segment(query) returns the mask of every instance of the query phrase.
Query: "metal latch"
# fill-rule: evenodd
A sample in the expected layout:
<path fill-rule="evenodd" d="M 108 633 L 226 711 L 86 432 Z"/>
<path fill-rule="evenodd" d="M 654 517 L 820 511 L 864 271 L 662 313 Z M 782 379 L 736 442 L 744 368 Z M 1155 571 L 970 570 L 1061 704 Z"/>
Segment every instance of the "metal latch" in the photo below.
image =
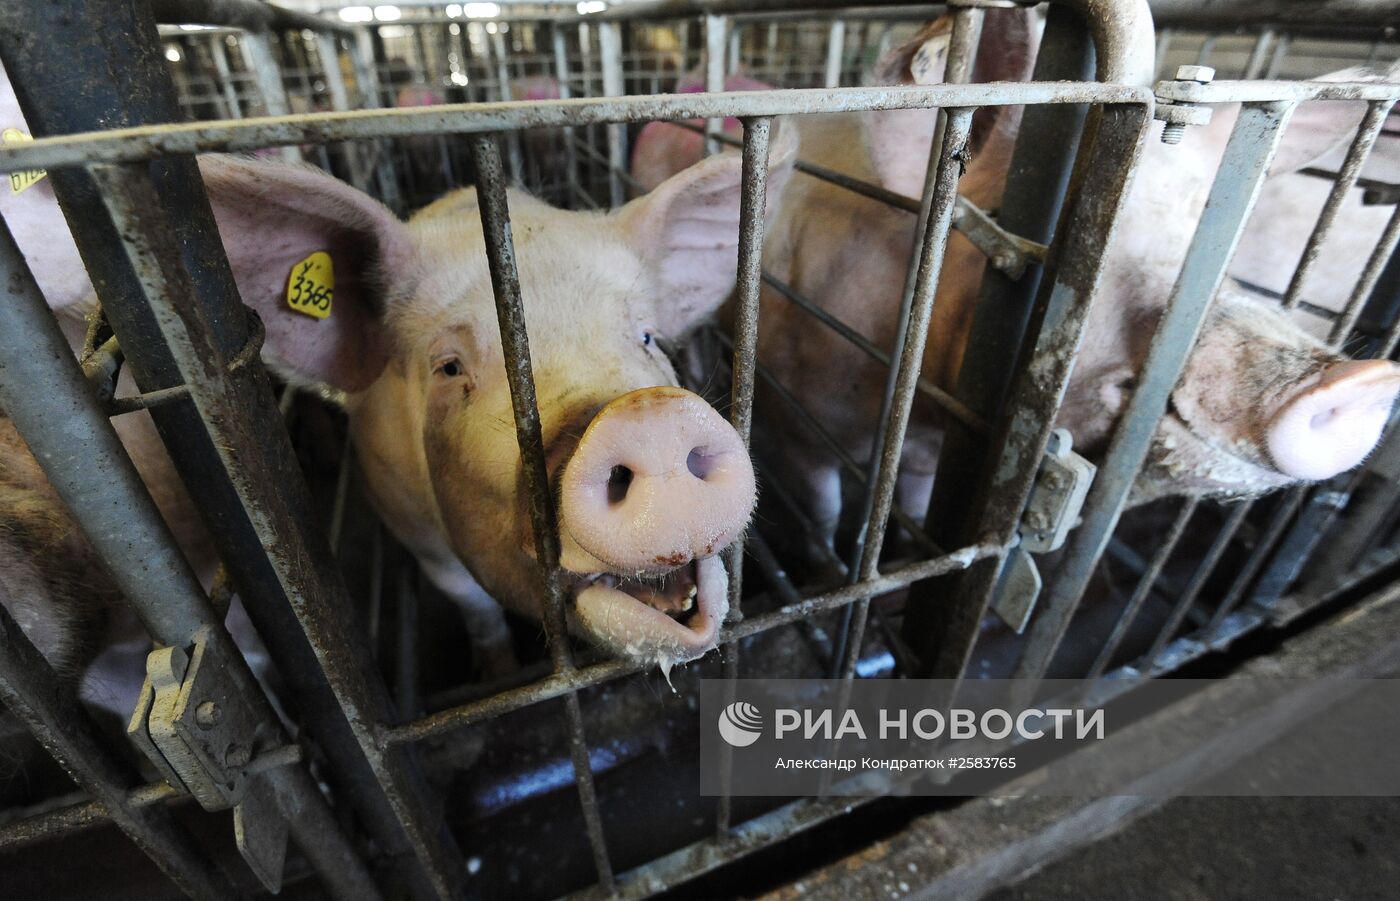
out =
<path fill-rule="evenodd" d="M 258 759 L 277 742 L 276 725 L 264 722 L 227 677 L 230 663 L 223 658 L 225 643 L 209 641 L 212 625 L 196 631 L 190 652 L 178 647 L 159 648 L 147 656 L 147 675 L 127 730 L 129 738 L 150 760 L 170 784 L 191 794 L 208 811 L 233 808 L 237 847 L 265 887 L 274 893 L 280 889 L 289 826 L 265 773 L 270 768 L 299 759 L 295 746 Z"/>
<path fill-rule="evenodd" d="M 1038 568 L 1030 555 L 1055 551 L 1063 546 L 1071 529 L 1077 525 L 1079 514 L 1097 470 L 1095 466 L 1073 451 L 1071 434 L 1066 429 L 1056 429 L 1052 433 L 1018 531 L 1019 543 L 1009 553 L 992 602 L 992 609 L 1006 624 L 1020 634 L 1027 624 L 1043 584 Z"/>

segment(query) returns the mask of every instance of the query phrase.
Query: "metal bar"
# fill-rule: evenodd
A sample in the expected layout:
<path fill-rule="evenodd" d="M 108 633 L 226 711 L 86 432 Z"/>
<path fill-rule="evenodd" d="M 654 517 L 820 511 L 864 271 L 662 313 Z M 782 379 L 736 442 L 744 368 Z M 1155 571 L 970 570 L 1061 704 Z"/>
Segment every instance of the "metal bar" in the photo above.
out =
<path fill-rule="evenodd" d="M 552 30 L 551 38 L 556 79 L 559 85 L 559 95 L 561 100 L 568 100 L 572 94 L 569 82 L 570 64 L 567 56 L 564 30 L 556 25 Z M 574 129 L 570 126 L 564 126 L 562 132 L 566 163 L 567 184 L 572 188 L 579 190 L 578 162 L 574 145 Z"/>
<path fill-rule="evenodd" d="M 846 23 L 843 19 L 835 18 L 829 23 L 827 41 L 827 52 L 825 68 L 824 85 L 828 88 L 839 87 L 844 56 L 844 50 Z"/>
<path fill-rule="evenodd" d="M 6 304 L 0 304 L 0 405 L 18 428 L 49 480 L 107 566 L 118 589 L 131 602 L 150 634 L 163 645 L 185 647 L 201 626 L 221 624 L 222 617 L 211 607 L 84 377 L 7 227 L 0 224 L 0 268 L 11 291 Z M 337 829 L 316 833 L 294 828 L 294 836 L 337 898 L 372 898 L 378 896 L 355 852 Z M 211 630 L 211 640 L 229 646 L 223 654 L 239 663 L 226 672 L 236 690 L 260 711 L 263 721 L 276 727 L 278 719 L 222 626 Z M 295 805 L 330 816 L 324 800 L 303 768 L 296 767 L 283 774 L 282 785 Z M 87 786 L 95 795 L 107 790 L 96 784 Z M 56 407 L 65 410 L 65 416 L 53 416 Z"/>
<path fill-rule="evenodd" d="M 1085 503 L 1081 525 L 1071 535 L 1055 579 L 1043 596 L 1016 674 L 1023 678 L 1038 678 L 1049 665 L 1078 602 L 1116 526 L 1135 479 L 1147 455 L 1153 435 L 1215 295 L 1223 281 L 1242 228 L 1250 214 L 1292 110 L 1289 104 L 1245 105 L 1228 142 L 1225 154 L 1163 317 L 1155 333 L 1137 386 L 1132 394 Z"/>
<path fill-rule="evenodd" d="M 734 116 L 738 118 L 877 110 L 1094 103 L 1151 104 L 1152 92 L 1143 88 L 1091 83 L 1049 83 L 900 86 L 698 94 L 440 105 L 426 108 L 403 108 L 311 113 L 288 117 L 258 117 L 229 122 L 164 124 L 49 137 L 25 143 L 0 145 L 0 172 L 136 161 L 160 156 L 252 150 L 270 146 L 415 135 L 492 132 L 515 129 Z"/>
<path fill-rule="evenodd" d="M 498 30 L 490 35 L 489 45 L 495 60 L 498 88 L 501 100 L 507 102 L 513 98 L 505 39 L 505 35 Z M 509 167 L 512 180 L 517 183 L 521 182 L 523 175 L 523 155 L 518 132 L 513 131 L 506 135 Z"/>
<path fill-rule="evenodd" d="M 533 379 L 528 337 L 509 220 L 504 176 L 494 136 L 474 134 L 470 143 L 478 177 L 477 188 L 489 270 L 491 277 L 521 459 L 523 483 L 530 502 L 530 523 L 544 583 L 543 623 L 556 675 L 567 676 L 576 672 L 564 622 L 565 589 L 559 573 L 560 548 L 555 506 L 548 479 L 540 418 Z M 614 877 L 603 832 L 577 693 L 571 692 L 564 698 L 570 738 L 571 757 L 586 828 L 600 884 L 611 891 Z"/>
<path fill-rule="evenodd" d="M 214 37 L 209 42 L 209 48 L 220 86 L 224 96 L 225 103 L 229 117 L 235 119 L 243 117 L 243 111 L 231 70 L 224 41 L 220 38 Z"/>
<path fill-rule="evenodd" d="M 0 699 L 12 714 L 19 717 L 64 770 L 93 797 L 112 819 L 172 882 L 192 898 L 238 899 L 241 894 L 189 834 L 163 807 L 136 807 L 129 802 L 129 793 L 137 778 L 123 762 L 104 747 L 98 731 L 87 714 L 64 688 L 65 684 L 20 629 L 5 605 L 0 604 Z"/>
<path fill-rule="evenodd" d="M 329 31 L 349 33 L 351 27 L 331 19 L 288 9 L 258 0 L 151 0 L 153 15 L 158 22 L 172 24 L 201 24 L 239 28 L 257 32 L 275 30 L 307 29 L 317 32 Z"/>
<path fill-rule="evenodd" d="M 1384 82 L 1328 82 L 1322 81 L 1228 80 L 1214 81 L 1207 84 L 1173 80 L 1159 82 L 1156 88 L 1158 99 L 1176 102 L 1227 103 L 1235 102 L 1249 104 L 1276 102 L 1300 102 L 1320 100 L 1376 101 L 1394 101 L 1400 94 L 1400 85 Z"/>
<path fill-rule="evenodd" d="M 1395 3 L 1369 0 L 1324 0 L 1303 4 L 1279 4 L 1265 0 L 1215 0 L 1207 5 L 1194 0 L 1151 0 L 1152 15 L 1162 24 L 1200 29 L 1226 28 L 1266 21 L 1278 26 L 1304 29 L 1308 26 L 1333 26 L 1341 24 L 1383 27 L 1394 24 L 1396 15 L 1400 10 Z"/>
<path fill-rule="evenodd" d="M 625 660 L 610 660 L 564 674 L 557 673 L 532 684 L 509 690 L 475 702 L 435 713 L 384 730 L 385 745 L 422 741 L 518 710 L 646 670 L 648 665 Z M 816 614 L 852 603 L 862 597 L 875 597 L 907 587 L 917 581 L 959 571 L 977 562 L 1000 554 L 1004 549 L 999 545 L 987 543 L 974 545 L 914 564 L 854 585 L 846 586 L 806 597 L 803 601 L 747 618 L 741 623 L 726 627 L 721 634 L 721 643 L 727 643 L 805 620 Z"/>
<path fill-rule="evenodd" d="M 1269 59 L 1269 53 L 1276 35 L 1274 27 L 1266 24 L 1261 30 L 1257 36 L 1249 57 L 1242 77 L 1247 80 L 1260 78 Z"/>
<path fill-rule="evenodd" d="M 1076 150 L 1083 142 L 1084 109 L 1054 110 L 1031 105 L 1024 110 L 1008 171 L 999 219 L 1002 227 L 1041 243 L 1050 241 L 1068 197 Z M 1032 262 L 1017 280 L 996 271 L 986 271 L 977 297 L 963 361 L 953 393 L 986 420 L 994 422 L 1014 377 L 1013 367 L 1030 327 L 1044 266 Z M 980 628 L 981 610 L 956 610 L 940 595 L 957 593 L 961 586 L 921 587 L 911 596 L 903 627 L 904 638 L 922 662 L 920 675 L 930 675 L 936 659 L 943 658 L 941 673 L 954 677 L 962 672 Z M 980 474 L 986 464 L 987 444 L 952 427 L 945 431 L 926 522 L 933 536 L 953 546 L 972 539 L 980 525 L 972 516 L 937 516 L 934 511 L 971 511 Z M 1090 39 L 1082 22 L 1069 9 L 1051 6 L 1033 75 L 1037 82 L 1084 78 L 1092 67 Z"/>
<path fill-rule="evenodd" d="M 418 598 L 415 582 L 416 567 L 402 564 L 398 569 L 395 611 L 396 618 L 395 691 L 396 707 L 404 718 L 416 717 L 420 712 L 418 682 L 419 678 L 417 652 L 418 648 Z"/>
<path fill-rule="evenodd" d="M 761 288 L 761 272 L 767 175 L 772 121 L 769 117 L 743 120 L 744 144 L 732 353 L 730 421 L 748 448 L 751 436 Z M 744 537 L 740 536 L 723 553 L 728 575 L 729 622 L 742 621 Z M 728 831 L 731 812 L 731 798 L 727 790 L 732 766 L 732 751 L 726 746 L 721 752 L 719 764 L 723 790 L 717 805 L 717 831 L 722 835 Z M 731 685 L 738 676 L 740 646 L 731 642 L 724 648 L 724 677 Z"/>
<path fill-rule="evenodd" d="M 912 408 L 914 389 L 921 366 L 933 304 L 948 237 L 974 110 L 965 107 L 947 110 L 947 121 L 935 176 L 912 295 L 912 303 L 897 368 L 893 372 L 892 400 L 877 464 L 870 477 L 872 501 L 863 525 L 865 539 L 858 568 L 861 581 L 876 577 L 886 524 L 892 508 L 899 460 Z M 840 676 L 848 682 L 853 678 L 872 598 L 868 595 L 855 602 Z"/>
<path fill-rule="evenodd" d="M 620 96 L 625 95 L 621 57 L 622 51 L 618 23 L 603 22 L 598 25 L 603 82 L 603 95 L 608 96 Z M 620 207 L 627 199 L 620 173 L 627 169 L 627 126 L 621 122 L 607 126 L 609 180 L 612 207 Z"/>
<path fill-rule="evenodd" d="M 1192 577 L 1151 647 L 1144 657 L 1146 664 L 1145 669 L 1150 669 L 1159 659 L 1164 649 L 1194 606 L 1197 599 L 1221 558 L 1253 507 L 1253 501 L 1243 501 L 1234 507 L 1205 555 L 1198 564 Z"/>
<path fill-rule="evenodd" d="M 1367 111 L 1298 262 L 1285 294 L 1284 309 L 1293 310 L 1298 306 L 1308 276 L 1329 234 L 1343 203 L 1356 181 L 1376 139 L 1385 123 L 1392 103 L 1372 101 Z"/>
<path fill-rule="evenodd" d="M 8 823 L 0 829 L 0 851 L 10 851 L 35 843 L 73 834 L 112 821 L 107 807 L 99 801 L 83 801 Z M 142 784 L 125 792 L 124 802 L 129 808 L 141 808 L 190 797 L 164 782 Z"/>
<path fill-rule="evenodd" d="M 281 117 L 290 115 L 290 108 L 279 64 L 271 47 L 270 39 L 266 34 L 250 33 L 243 36 L 239 43 L 247 70 L 254 76 L 268 117 Z M 290 162 L 300 162 L 301 152 L 294 146 L 284 145 L 281 149 L 282 158 Z"/>
<path fill-rule="evenodd" d="M 1367 262 L 1346 305 L 1343 315 L 1336 320 L 1329 335 L 1329 345 L 1335 348 L 1345 342 L 1350 335 L 1351 331 L 1400 243 L 1400 204 L 1397 204 L 1377 244 Z M 1389 357 L 1394 348 L 1392 342 L 1388 342 L 1381 357 Z"/>
<path fill-rule="evenodd" d="M 1089 681 L 1098 679 L 1107 669 L 1156 582 L 1159 578 L 1166 563 L 1174 551 L 1198 506 L 1197 499 L 1189 498 L 1184 500 L 1166 535 L 1161 541 L 1146 570 L 1140 577 L 1133 593 L 1117 621 L 1113 630 L 1103 644 L 1086 677 Z"/>
<path fill-rule="evenodd" d="M 704 18 L 705 52 L 705 83 L 706 91 L 711 94 L 719 94 L 724 92 L 725 73 L 724 60 L 726 48 L 726 33 L 729 22 L 724 16 L 706 14 Z M 708 156 L 719 152 L 719 145 L 715 137 L 723 132 L 723 116 L 708 116 L 705 126 L 707 136 L 703 152 Z"/>
<path fill-rule="evenodd" d="M 1305 486 L 1295 486 L 1286 493 L 1271 512 L 1269 526 L 1257 542 L 1244 566 L 1239 569 L 1204 630 L 1207 638 L 1219 628 L 1225 619 L 1237 606 L 1245 591 L 1277 545 L 1286 527 L 1292 520 L 1307 492 Z"/>

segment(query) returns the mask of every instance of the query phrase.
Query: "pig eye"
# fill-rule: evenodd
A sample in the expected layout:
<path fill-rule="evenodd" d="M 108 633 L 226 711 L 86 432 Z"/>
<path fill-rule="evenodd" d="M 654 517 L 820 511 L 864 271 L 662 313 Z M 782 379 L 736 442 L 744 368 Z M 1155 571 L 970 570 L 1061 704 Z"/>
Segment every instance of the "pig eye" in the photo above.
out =
<path fill-rule="evenodd" d="M 464 375 L 464 368 L 458 358 L 454 357 L 448 357 L 438 362 L 435 367 L 435 371 L 440 374 L 449 378 L 455 378 Z"/>
<path fill-rule="evenodd" d="M 652 342 L 653 337 L 651 332 L 644 332 L 642 342 L 646 346 L 650 346 Z"/>

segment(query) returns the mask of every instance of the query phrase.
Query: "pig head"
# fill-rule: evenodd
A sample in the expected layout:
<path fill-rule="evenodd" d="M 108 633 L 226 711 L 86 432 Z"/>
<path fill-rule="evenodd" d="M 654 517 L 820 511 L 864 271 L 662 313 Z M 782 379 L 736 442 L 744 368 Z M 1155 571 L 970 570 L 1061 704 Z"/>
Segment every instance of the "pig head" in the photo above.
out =
<path fill-rule="evenodd" d="M 681 336 L 722 303 L 735 281 L 741 160 L 727 155 L 707 161 L 610 214 L 564 212 L 514 190 L 508 199 L 551 483 L 558 499 L 563 560 L 574 602 L 568 616 L 575 630 L 622 655 L 665 666 L 699 657 L 714 646 L 727 610 L 726 573 L 716 554 L 744 531 L 755 500 L 754 475 L 742 439 L 706 402 L 682 389 L 659 343 Z M 243 301 L 258 310 L 267 327 L 265 358 L 287 376 L 330 387 L 343 400 L 371 499 L 389 527 L 444 592 L 464 604 L 482 631 L 492 631 L 483 596 L 539 619 L 543 598 L 477 202 L 473 188 L 449 194 L 403 223 L 375 201 L 341 182 L 309 169 L 217 158 L 200 162 Z M 315 319 L 286 304 L 289 276 L 305 256 L 328 252 L 335 268 L 329 317 Z M 769 190 L 777 196 L 796 149 L 792 142 L 775 135 Z"/>

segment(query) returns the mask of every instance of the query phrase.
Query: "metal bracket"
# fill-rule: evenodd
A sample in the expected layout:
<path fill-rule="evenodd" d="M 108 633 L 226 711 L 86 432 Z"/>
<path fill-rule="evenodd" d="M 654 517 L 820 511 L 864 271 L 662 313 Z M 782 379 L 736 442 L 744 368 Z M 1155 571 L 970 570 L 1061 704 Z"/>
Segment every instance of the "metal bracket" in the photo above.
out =
<path fill-rule="evenodd" d="M 1056 429 L 1052 433 L 1018 531 L 1020 542 L 1009 553 L 992 602 L 993 612 L 1019 634 L 1027 625 L 1042 587 L 1042 578 L 1031 555 L 1053 551 L 1062 547 L 1071 529 L 1077 524 L 1080 511 L 1097 471 L 1096 466 L 1072 451 L 1072 437 L 1066 429 Z"/>
<path fill-rule="evenodd" d="M 1159 86 L 1153 117 L 1166 123 L 1161 135 L 1162 142 L 1168 144 L 1179 144 L 1184 137 L 1186 125 L 1198 126 L 1208 124 L 1212 116 L 1211 107 L 1190 102 L 1163 97 Z M 1209 84 L 1216 74 L 1213 68 L 1195 65 L 1178 66 L 1174 81 L 1198 84 Z"/>
<path fill-rule="evenodd" d="M 224 660 L 226 642 L 209 641 L 214 626 L 204 626 L 195 633 L 190 652 L 174 646 L 154 650 L 147 658 L 148 674 L 127 729 L 130 740 L 146 755 L 171 785 L 188 792 L 209 812 L 233 807 L 237 846 L 264 886 L 274 893 L 280 889 L 288 826 L 270 783 L 263 774 L 268 768 L 298 759 L 299 755 L 280 752 L 255 762 L 255 754 L 270 750 L 277 740 L 275 725 L 261 721 L 252 707 L 226 677 L 232 662 Z"/>

